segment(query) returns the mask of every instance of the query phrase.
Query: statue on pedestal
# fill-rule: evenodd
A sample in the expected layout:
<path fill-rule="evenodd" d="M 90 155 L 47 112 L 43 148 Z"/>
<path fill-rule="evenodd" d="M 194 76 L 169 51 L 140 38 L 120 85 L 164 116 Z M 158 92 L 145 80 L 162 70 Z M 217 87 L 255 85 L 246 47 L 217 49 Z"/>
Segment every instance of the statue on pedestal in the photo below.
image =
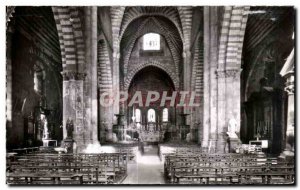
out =
<path fill-rule="evenodd" d="M 235 119 L 236 118 L 231 118 L 228 122 L 228 131 L 226 132 L 225 145 L 225 151 L 227 147 L 228 144 L 228 151 L 229 153 L 234 152 L 237 146 L 241 143 L 239 138 L 237 134 L 236 135 L 238 123 L 237 122 Z"/>
<path fill-rule="evenodd" d="M 68 119 L 66 123 L 67 137 L 67 139 L 72 139 L 73 137 L 73 133 L 74 127 L 73 120 L 69 118 Z"/>
<path fill-rule="evenodd" d="M 237 125 L 237 121 L 233 118 L 231 118 L 228 123 L 228 130 L 227 135 L 228 135 L 230 139 L 238 139 L 238 137 L 236 133 Z"/>
<path fill-rule="evenodd" d="M 49 135 L 48 124 L 47 117 L 43 114 L 41 114 L 41 118 L 43 129 L 43 135 L 42 139 L 44 140 L 45 139 L 49 139 Z"/>
<path fill-rule="evenodd" d="M 44 98 L 42 97 L 39 103 L 39 107 L 38 105 L 35 109 L 35 115 L 37 123 L 36 122 L 37 128 L 37 140 L 41 141 L 45 140 L 49 140 L 51 139 L 50 134 L 48 118 L 50 114 L 50 110 L 48 109 L 47 108 L 46 103 Z"/>

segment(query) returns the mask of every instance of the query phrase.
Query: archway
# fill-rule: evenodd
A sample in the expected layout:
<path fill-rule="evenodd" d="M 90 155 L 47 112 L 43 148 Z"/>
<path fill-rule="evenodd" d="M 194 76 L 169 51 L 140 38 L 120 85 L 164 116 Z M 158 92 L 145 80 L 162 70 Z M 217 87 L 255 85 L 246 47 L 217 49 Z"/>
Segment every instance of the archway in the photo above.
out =
<path fill-rule="evenodd" d="M 147 66 L 142 69 L 136 73 L 131 81 L 128 89 L 128 93 L 129 97 L 128 102 L 126 109 L 127 123 L 128 124 L 127 135 L 132 136 L 138 132 L 139 140 L 146 142 L 160 142 L 164 140 L 164 136 L 168 130 L 171 130 L 172 126 L 175 126 L 175 115 L 176 111 L 175 107 L 168 106 L 169 101 L 164 102 L 162 101 L 163 93 L 167 93 L 167 97 L 171 97 L 173 92 L 175 89 L 174 83 L 171 77 L 163 70 L 157 67 L 153 66 Z M 141 93 L 142 100 L 142 104 L 138 103 L 133 103 L 131 106 L 129 102 L 135 97 L 137 93 Z M 163 110 L 165 110 L 168 109 L 168 120 L 163 120 Z M 159 95 L 155 100 L 150 102 L 149 98 L 155 99 L 155 95 L 152 94 L 152 92 Z M 136 121 L 137 115 L 140 115 L 140 120 Z"/>

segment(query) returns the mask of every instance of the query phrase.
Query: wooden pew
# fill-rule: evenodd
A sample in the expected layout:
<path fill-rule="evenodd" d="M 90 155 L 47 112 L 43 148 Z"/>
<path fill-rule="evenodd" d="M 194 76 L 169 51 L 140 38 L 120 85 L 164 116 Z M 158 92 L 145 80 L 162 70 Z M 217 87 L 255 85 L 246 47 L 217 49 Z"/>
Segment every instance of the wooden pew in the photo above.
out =
<path fill-rule="evenodd" d="M 61 177 L 57 174 L 64 174 L 68 177 L 63 177 L 71 179 L 72 176 L 66 174 L 75 173 L 82 176 L 82 183 L 88 184 L 109 183 L 116 183 L 116 177 L 121 177 L 127 175 L 127 161 L 122 158 L 127 155 L 123 153 L 104 153 L 102 154 L 29 154 L 21 156 L 17 156 L 15 162 L 10 162 L 7 171 L 8 183 L 13 183 L 14 179 L 18 183 L 19 179 L 24 179 L 23 183 L 27 183 L 25 179 L 29 179 L 34 181 L 45 182 L 53 183 L 50 177 L 36 177 L 43 180 L 36 180 L 35 176 L 30 177 L 25 175 L 34 173 L 38 176 L 38 174 L 42 174 L 46 172 L 49 172 L 54 175 L 58 175 L 58 181 Z M 23 177 L 17 176 L 23 174 Z"/>
<path fill-rule="evenodd" d="M 41 172 L 36 173 L 32 173 L 26 172 L 27 173 L 21 172 L 23 173 L 8 173 L 7 176 L 7 183 L 10 184 L 83 184 L 83 176 L 82 174 L 62 173 L 39 173 Z"/>
<path fill-rule="evenodd" d="M 191 182 L 192 183 L 208 183 L 211 181 L 216 184 L 223 184 L 224 182 L 231 184 L 237 183 L 238 184 L 251 184 L 248 176 L 257 177 L 262 180 L 256 183 L 269 183 L 271 178 L 278 176 L 284 176 L 287 180 L 288 184 L 292 182 L 294 177 L 294 164 L 288 165 L 288 163 L 279 162 L 274 158 L 266 158 L 256 157 L 252 155 L 231 155 L 233 154 L 207 155 L 203 154 L 197 155 L 181 155 L 171 154 L 166 156 L 164 165 L 165 169 L 165 174 L 171 183 Z M 267 172 L 269 174 L 262 175 Z"/>

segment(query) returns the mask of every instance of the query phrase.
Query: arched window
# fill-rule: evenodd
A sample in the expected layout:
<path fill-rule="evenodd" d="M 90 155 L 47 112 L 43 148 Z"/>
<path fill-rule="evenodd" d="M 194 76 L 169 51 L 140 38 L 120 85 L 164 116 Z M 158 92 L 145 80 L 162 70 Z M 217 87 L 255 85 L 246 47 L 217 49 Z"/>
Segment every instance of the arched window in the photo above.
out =
<path fill-rule="evenodd" d="M 155 33 L 148 33 L 143 36 L 143 50 L 160 50 L 160 35 Z"/>
<path fill-rule="evenodd" d="M 136 122 L 141 122 L 141 110 L 140 109 L 136 109 L 135 112 L 135 116 Z"/>
<path fill-rule="evenodd" d="M 162 121 L 164 122 L 168 122 L 168 109 L 166 108 L 163 109 Z"/>
<path fill-rule="evenodd" d="M 155 110 L 153 109 L 149 109 L 148 112 L 147 116 L 148 122 L 155 122 L 156 118 L 155 117 Z"/>

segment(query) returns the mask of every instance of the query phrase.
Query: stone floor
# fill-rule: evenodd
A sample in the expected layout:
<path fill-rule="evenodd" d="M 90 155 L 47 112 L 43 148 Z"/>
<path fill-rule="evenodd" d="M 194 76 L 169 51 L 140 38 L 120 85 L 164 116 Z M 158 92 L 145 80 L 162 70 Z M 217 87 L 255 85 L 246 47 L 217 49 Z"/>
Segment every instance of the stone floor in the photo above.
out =
<path fill-rule="evenodd" d="M 123 184 L 165 184 L 163 169 L 163 162 L 160 161 L 158 154 L 158 147 L 154 145 L 150 145 L 152 146 L 148 146 L 144 147 L 144 153 L 143 155 L 139 154 L 137 157 L 137 162 L 135 163 L 129 163 L 128 166 L 128 175 L 124 181 L 123 180 Z"/>

